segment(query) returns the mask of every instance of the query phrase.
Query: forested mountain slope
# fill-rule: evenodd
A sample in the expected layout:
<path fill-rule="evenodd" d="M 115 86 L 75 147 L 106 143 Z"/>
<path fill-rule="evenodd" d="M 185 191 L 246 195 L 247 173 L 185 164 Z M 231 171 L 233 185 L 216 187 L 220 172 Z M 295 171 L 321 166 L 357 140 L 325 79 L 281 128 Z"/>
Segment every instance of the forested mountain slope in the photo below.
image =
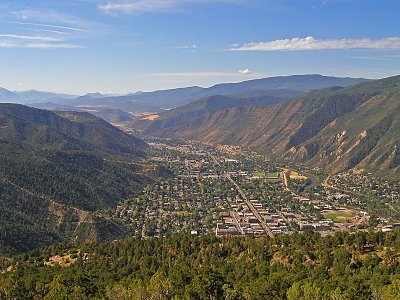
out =
<path fill-rule="evenodd" d="M 149 179 L 141 174 L 141 167 L 135 163 L 138 159 L 145 156 L 144 151 L 147 146 L 144 142 L 126 134 L 102 120 L 85 113 L 56 113 L 10 104 L 0 104 L 0 191 L 0 253 L 5 252 L 26 250 L 51 243 L 67 240 L 76 240 L 80 241 L 109 239 L 124 236 L 127 231 L 124 226 L 98 213 L 100 209 L 112 207 L 121 199 L 129 196 L 136 190 L 141 188 Z"/>
<path fill-rule="evenodd" d="M 302 234 L 282 235 L 272 239 L 267 237 L 252 238 L 234 237 L 221 239 L 213 236 L 195 236 L 177 235 L 168 238 L 132 239 L 116 242 L 58 247 L 51 247 L 15 257 L 0 257 L 0 299 L 130 299 L 215 299 L 260 300 L 264 299 L 285 300 L 356 300 L 394 300 L 400 297 L 399 269 L 400 265 L 400 235 L 397 230 L 386 234 L 370 232 L 338 233 L 333 236 L 322 237 L 317 233 L 306 232 Z M 69 259 L 73 263 L 51 264 L 51 260 L 61 256 Z"/>

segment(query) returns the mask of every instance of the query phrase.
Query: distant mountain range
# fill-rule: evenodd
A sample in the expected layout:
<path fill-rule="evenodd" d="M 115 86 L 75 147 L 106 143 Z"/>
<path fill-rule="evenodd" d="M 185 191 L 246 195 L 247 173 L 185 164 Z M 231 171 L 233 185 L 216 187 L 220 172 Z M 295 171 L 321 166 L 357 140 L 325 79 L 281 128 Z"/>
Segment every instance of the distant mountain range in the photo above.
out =
<path fill-rule="evenodd" d="M 11 92 L 4 89 L 0 91 L 0 102 L 9 102 L 27 104 L 34 107 L 51 110 L 68 110 L 89 112 L 112 123 L 133 121 L 135 115 L 139 115 L 143 113 L 158 113 L 185 105 L 197 100 L 213 96 L 248 97 L 268 96 L 278 99 L 291 99 L 307 91 L 334 86 L 348 86 L 367 80 L 358 78 L 341 78 L 316 75 L 295 75 L 293 76 L 284 76 L 259 79 L 235 83 L 218 84 L 209 88 L 193 87 L 181 88 L 148 92 L 142 92 L 121 96 L 106 95 L 95 93 L 79 96 L 34 91 L 22 92 Z"/>
<path fill-rule="evenodd" d="M 14 103 L 25 104 L 38 102 L 61 101 L 72 99 L 78 97 L 75 95 L 71 95 L 55 93 L 40 91 L 35 90 L 25 91 L 18 92 L 10 91 L 4 88 L 0 88 L 0 103 Z"/>
<path fill-rule="evenodd" d="M 377 170 L 394 174 L 400 170 L 400 84 L 400 76 L 366 82 L 347 87 L 333 87 L 309 92 L 293 100 L 264 106 L 242 105 L 206 111 L 197 109 L 198 103 L 194 102 L 184 109 L 180 108 L 160 115 L 156 120 L 140 120 L 132 123 L 133 128 L 143 130 L 151 134 L 225 144 L 238 145 L 266 153 L 274 157 L 321 167 L 334 172 L 356 167 Z M 201 111 L 187 119 L 187 111 Z"/>
<path fill-rule="evenodd" d="M 126 235 L 129 231 L 123 224 L 99 213 L 101 209 L 113 207 L 122 199 L 130 196 L 149 182 L 149 178 L 144 175 L 137 161 L 144 156 L 147 145 L 142 141 L 124 133 L 103 120 L 87 113 L 67 112 L 56 113 L 14 104 L 0 104 L 0 253 L 28 250 L 41 246 L 63 241 L 86 241 L 114 239 Z"/>
<path fill-rule="evenodd" d="M 288 76 L 274 77 L 252 80 L 236 83 L 231 83 L 219 84 L 208 88 L 194 87 L 182 88 L 150 92 L 144 92 L 136 94 L 119 97 L 105 98 L 95 101 L 101 103 L 106 102 L 116 105 L 114 108 L 119 108 L 126 111 L 126 105 L 130 104 L 131 110 L 135 110 L 135 106 L 140 107 L 146 107 L 152 111 L 161 111 L 164 109 L 172 109 L 192 102 L 203 98 L 217 95 L 222 96 L 254 96 L 267 95 L 285 98 L 291 98 L 306 91 L 327 87 L 336 86 L 349 86 L 366 80 L 364 79 L 330 77 L 318 75 L 296 75 Z M 76 99 L 75 105 L 89 104 L 88 102 L 82 103 Z M 117 106 L 121 104 L 123 108 Z"/>

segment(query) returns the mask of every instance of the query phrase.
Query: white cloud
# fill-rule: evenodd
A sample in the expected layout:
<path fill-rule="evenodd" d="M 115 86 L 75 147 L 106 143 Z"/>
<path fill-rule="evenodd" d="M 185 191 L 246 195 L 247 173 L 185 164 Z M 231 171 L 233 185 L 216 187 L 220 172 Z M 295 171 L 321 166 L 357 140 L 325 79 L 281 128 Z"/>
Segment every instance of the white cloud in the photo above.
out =
<path fill-rule="evenodd" d="M 106 4 L 102 4 L 98 6 L 99 9 L 104 11 L 108 13 L 132 13 L 143 12 L 162 11 L 170 8 L 174 6 L 181 1 L 167 0 L 139 0 L 137 1 L 110 2 Z"/>
<path fill-rule="evenodd" d="M 0 48 L 12 48 L 14 44 L 11 43 L 7 41 L 1 41 L 0 39 Z"/>
<path fill-rule="evenodd" d="M 82 29 L 74 27 L 63 26 L 48 24 L 39 23 L 25 22 L 13 21 L 9 23 L 15 24 L 26 25 L 30 25 L 34 26 L 43 27 L 68 30 L 73 31 L 83 31 Z M 65 32 L 61 32 L 61 34 L 65 34 Z"/>
<path fill-rule="evenodd" d="M 370 60 L 374 61 L 375 60 L 379 61 L 383 60 L 387 60 L 387 58 L 380 56 L 376 57 L 372 56 L 356 56 L 353 58 L 361 60 Z"/>
<path fill-rule="evenodd" d="M 30 29 L 39 31 L 51 33 L 59 35 L 70 35 L 72 34 L 63 31 L 55 30 L 46 29 L 30 28 Z"/>
<path fill-rule="evenodd" d="M 393 54 L 387 54 L 387 55 L 369 56 L 355 56 L 354 58 L 362 60 L 376 60 L 381 61 L 396 60 L 400 58 L 400 53 L 399 55 Z"/>
<path fill-rule="evenodd" d="M 30 43 L 22 45 L 22 48 L 28 48 L 47 49 L 71 49 L 82 48 L 82 46 L 77 45 L 73 44 L 59 43 Z"/>
<path fill-rule="evenodd" d="M 394 37 L 384 38 L 376 40 L 372 40 L 368 38 L 356 39 L 334 39 L 318 40 L 311 36 L 303 38 L 297 38 L 277 40 L 266 42 L 250 43 L 228 49 L 231 51 L 301 51 L 324 50 L 362 49 L 400 49 L 400 37 Z"/>
<path fill-rule="evenodd" d="M 43 48 L 41 49 L 48 48 L 46 49 L 55 48 L 71 49 L 74 48 L 82 48 L 79 46 L 74 44 L 62 42 L 65 40 L 48 36 L 27 35 L 7 34 L 0 34 L 0 48 Z"/>
<path fill-rule="evenodd" d="M 27 36 L 23 35 L 7 34 L 0 34 L 0 37 L 4 38 L 19 39 L 24 40 L 43 41 L 52 42 L 57 41 L 61 41 L 61 40 L 56 38 L 45 36 Z"/>
<path fill-rule="evenodd" d="M 197 49 L 197 45 L 195 44 L 191 45 L 188 45 L 178 46 L 177 49 Z"/>
<path fill-rule="evenodd" d="M 9 23 L 15 24 L 26 25 L 28 25 L 49 28 L 62 29 L 72 31 L 83 31 L 82 29 L 74 27 L 63 26 L 48 24 L 39 23 L 25 22 L 13 21 Z M 65 32 L 61 32 L 61 34 L 65 34 Z"/>
<path fill-rule="evenodd" d="M 0 41 L 0 48 L 22 48 L 49 49 L 67 49 L 82 48 L 81 46 L 73 44 L 59 43 L 19 43 L 1 40 Z"/>
<path fill-rule="evenodd" d="M 133 14 L 137 13 L 146 12 L 152 12 L 167 11 L 178 7 L 185 4 L 191 4 L 189 3 L 200 4 L 221 2 L 232 3 L 239 3 L 244 1 L 242 0 L 121 0 L 117 1 L 110 1 L 104 4 L 98 5 L 98 9 L 110 14 L 121 13 Z"/>
<path fill-rule="evenodd" d="M 1 47 L 24 48 L 51 49 L 65 49 L 82 48 L 76 40 L 102 33 L 104 28 L 101 25 L 64 12 L 50 9 L 25 9 L 16 11 L 8 12 L 12 18 L 9 23 L 21 26 L 13 26 L 18 28 L 18 34 L 0 34 L 0 38 L 3 42 Z M 32 31 L 36 31 L 36 35 L 32 34 Z M 27 31 L 29 29 L 29 35 Z"/>
<path fill-rule="evenodd" d="M 87 27 L 88 22 L 75 16 L 71 15 L 65 13 L 52 10 L 36 10 L 27 9 L 23 10 L 17 11 L 10 13 L 18 19 L 20 23 L 32 25 L 49 27 L 69 30 L 76 31 L 84 31 L 81 29 Z"/>
<path fill-rule="evenodd" d="M 252 71 L 248 69 L 243 69 L 245 70 L 239 70 L 239 73 L 245 75 L 253 74 L 252 73 Z"/>

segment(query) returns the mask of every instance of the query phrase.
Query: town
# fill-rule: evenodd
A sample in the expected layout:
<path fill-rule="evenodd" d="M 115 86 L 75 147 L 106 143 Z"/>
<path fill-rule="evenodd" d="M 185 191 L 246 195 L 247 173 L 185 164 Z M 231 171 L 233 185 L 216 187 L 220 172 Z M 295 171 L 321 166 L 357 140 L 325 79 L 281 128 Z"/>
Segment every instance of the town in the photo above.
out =
<path fill-rule="evenodd" d="M 395 181 L 391 182 L 360 170 L 324 177 L 318 169 L 312 170 L 308 167 L 288 165 L 272 161 L 262 155 L 236 147 L 204 144 L 193 142 L 183 142 L 147 137 L 150 146 L 148 164 L 165 168 L 169 176 L 148 186 L 144 190 L 133 197 L 124 201 L 118 206 L 114 216 L 121 219 L 130 226 L 132 235 L 144 238 L 151 237 L 165 237 L 178 232 L 195 235 L 212 234 L 219 236 L 274 235 L 308 231 L 318 232 L 322 235 L 328 235 L 340 231 L 373 230 L 389 231 L 397 227 L 400 217 L 395 213 L 398 209 L 400 185 Z M 368 201 L 372 197 L 379 197 L 382 207 L 371 206 L 378 201 Z"/>

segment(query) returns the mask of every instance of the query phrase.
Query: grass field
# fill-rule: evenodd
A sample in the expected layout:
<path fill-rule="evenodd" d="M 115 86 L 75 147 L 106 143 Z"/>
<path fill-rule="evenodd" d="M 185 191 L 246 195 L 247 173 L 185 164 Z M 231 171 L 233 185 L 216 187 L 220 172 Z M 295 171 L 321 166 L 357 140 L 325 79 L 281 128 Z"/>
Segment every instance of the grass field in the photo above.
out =
<path fill-rule="evenodd" d="M 327 219 L 331 219 L 333 222 L 338 223 L 345 223 L 356 216 L 356 212 L 349 210 L 345 210 L 347 211 L 335 211 L 324 213 L 324 217 Z"/>
<path fill-rule="evenodd" d="M 279 177 L 279 173 L 275 172 L 271 173 L 267 173 L 267 178 L 272 179 L 278 179 Z"/>
<path fill-rule="evenodd" d="M 259 172 L 255 171 L 257 172 L 253 172 L 253 176 L 258 177 L 264 177 L 265 175 L 265 173 L 261 172 Z"/>

